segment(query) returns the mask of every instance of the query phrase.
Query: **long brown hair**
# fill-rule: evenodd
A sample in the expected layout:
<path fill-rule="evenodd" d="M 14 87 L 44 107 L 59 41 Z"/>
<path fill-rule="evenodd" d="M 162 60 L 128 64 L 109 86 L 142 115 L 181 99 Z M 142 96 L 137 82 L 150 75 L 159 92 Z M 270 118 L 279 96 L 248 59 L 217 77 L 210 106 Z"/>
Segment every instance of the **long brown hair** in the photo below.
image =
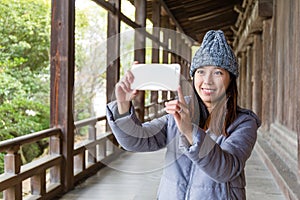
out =
<path fill-rule="evenodd" d="M 202 100 L 196 91 L 193 83 L 194 92 L 196 97 L 195 101 L 193 101 L 197 104 L 193 107 L 198 107 L 199 111 L 199 116 L 193 118 L 197 120 L 200 127 L 205 130 L 209 129 L 213 133 L 217 135 L 221 135 L 228 136 L 227 129 L 233 122 L 237 117 L 237 101 L 238 93 L 236 81 L 236 77 L 230 73 L 231 80 L 229 85 L 226 91 L 226 95 L 221 99 L 210 113 L 209 113 L 207 108 Z"/>

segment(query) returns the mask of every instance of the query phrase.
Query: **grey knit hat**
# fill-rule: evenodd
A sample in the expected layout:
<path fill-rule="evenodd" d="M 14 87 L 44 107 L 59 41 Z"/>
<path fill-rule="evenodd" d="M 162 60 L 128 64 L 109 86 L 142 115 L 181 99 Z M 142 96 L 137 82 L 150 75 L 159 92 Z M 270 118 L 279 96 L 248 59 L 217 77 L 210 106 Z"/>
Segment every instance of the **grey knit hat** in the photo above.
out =
<path fill-rule="evenodd" d="M 228 44 L 225 38 L 223 31 L 219 30 L 215 31 L 216 30 L 210 30 L 205 34 L 204 38 L 200 47 L 196 52 L 192 60 L 190 71 L 190 76 L 193 76 L 197 68 L 205 66 L 217 66 L 227 70 L 231 73 L 237 78 L 239 74 L 239 67 L 235 56 L 231 48 Z"/>

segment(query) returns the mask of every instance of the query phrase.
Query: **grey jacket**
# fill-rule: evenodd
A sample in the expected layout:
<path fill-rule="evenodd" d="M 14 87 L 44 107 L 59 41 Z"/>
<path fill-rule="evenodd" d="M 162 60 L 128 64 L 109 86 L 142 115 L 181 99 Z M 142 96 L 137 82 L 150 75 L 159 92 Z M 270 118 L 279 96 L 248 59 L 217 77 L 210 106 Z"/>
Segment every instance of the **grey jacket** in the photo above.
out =
<path fill-rule="evenodd" d="M 107 118 L 110 126 L 119 143 L 127 150 L 137 152 L 155 151 L 165 147 L 167 148 L 165 159 L 165 167 L 158 191 L 158 199 L 163 200 L 218 200 L 224 199 L 241 200 L 246 199 L 245 186 L 246 185 L 244 171 L 246 160 L 249 158 L 257 138 L 257 130 L 260 125 L 260 121 L 256 115 L 250 110 L 240 109 L 237 118 L 231 126 L 227 128 L 228 137 L 221 136 L 217 137 L 213 134 L 202 130 L 197 125 L 193 125 L 193 143 L 191 146 L 186 139 L 179 131 L 172 115 L 164 115 L 164 116 L 142 124 L 137 118 L 132 107 L 126 116 L 118 116 L 117 106 L 116 102 L 112 102 L 107 105 Z"/>

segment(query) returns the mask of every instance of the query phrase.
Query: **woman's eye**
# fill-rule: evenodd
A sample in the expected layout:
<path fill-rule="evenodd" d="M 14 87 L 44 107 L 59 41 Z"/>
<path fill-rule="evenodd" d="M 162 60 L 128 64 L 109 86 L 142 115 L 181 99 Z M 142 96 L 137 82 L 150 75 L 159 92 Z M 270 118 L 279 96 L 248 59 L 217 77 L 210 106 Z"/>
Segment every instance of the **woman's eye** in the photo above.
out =
<path fill-rule="evenodd" d="M 224 75 L 223 74 L 223 72 L 219 70 L 217 71 L 215 71 L 214 74 L 218 76 Z"/>
<path fill-rule="evenodd" d="M 197 74 L 203 75 L 204 74 L 204 70 L 197 70 Z"/>

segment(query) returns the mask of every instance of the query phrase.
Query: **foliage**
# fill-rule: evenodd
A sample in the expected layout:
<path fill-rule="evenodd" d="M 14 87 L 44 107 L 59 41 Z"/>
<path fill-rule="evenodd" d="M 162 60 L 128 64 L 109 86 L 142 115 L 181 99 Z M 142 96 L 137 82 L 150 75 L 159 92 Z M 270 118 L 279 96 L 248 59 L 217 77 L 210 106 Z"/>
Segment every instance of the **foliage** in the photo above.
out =
<path fill-rule="evenodd" d="M 46 1 L 24 0 L 18 0 L 14 1 L 6 0 L 2 0 L 0 6 L 0 51 L 0 67 L 8 68 L 17 68 L 22 70 L 23 68 L 28 67 L 32 70 L 39 70 L 43 68 L 48 67 L 49 53 L 50 11 L 49 6 Z"/>
<path fill-rule="evenodd" d="M 4 170 L 4 161 L 3 163 L 4 157 L 4 153 L 0 153 L 0 172 L 3 172 Z"/>
<path fill-rule="evenodd" d="M 0 100 L 0 141 L 39 131 L 49 127 L 49 66 L 50 26 L 50 1 L 38 0 L 18 0 L 12 1 L 6 0 L 2 0 L 0 6 Z M 25 154 L 21 152 L 24 157 L 24 162 L 30 161 L 36 156 L 42 153 L 45 146 L 37 143 L 31 145 L 35 150 Z M 0 153 L 0 173 L 3 173 L 3 155 Z"/>

